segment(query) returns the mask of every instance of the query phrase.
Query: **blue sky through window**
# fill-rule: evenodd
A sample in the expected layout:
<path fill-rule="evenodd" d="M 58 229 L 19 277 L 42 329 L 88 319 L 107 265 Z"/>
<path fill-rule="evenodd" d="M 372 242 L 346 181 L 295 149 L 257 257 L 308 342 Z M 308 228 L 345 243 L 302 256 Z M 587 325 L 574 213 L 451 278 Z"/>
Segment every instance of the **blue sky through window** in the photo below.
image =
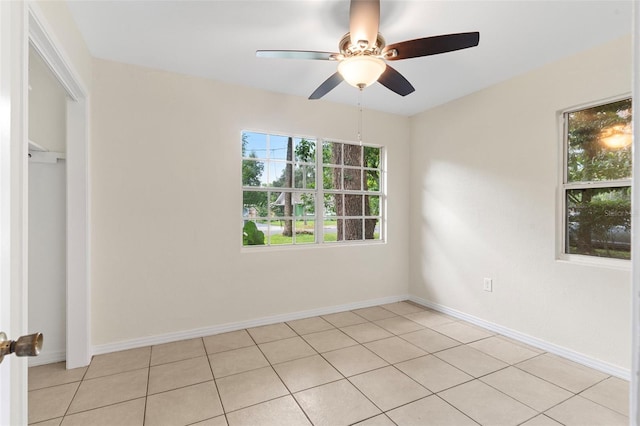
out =
<path fill-rule="evenodd" d="M 249 157 L 253 152 L 258 159 L 263 160 L 265 165 L 264 170 L 260 179 L 261 185 L 267 185 L 280 178 L 286 166 L 286 162 L 288 137 L 280 135 L 271 135 L 260 133 L 248 132 L 243 133 L 247 142 L 245 149 L 245 157 Z M 293 137 L 294 149 L 302 139 Z"/>

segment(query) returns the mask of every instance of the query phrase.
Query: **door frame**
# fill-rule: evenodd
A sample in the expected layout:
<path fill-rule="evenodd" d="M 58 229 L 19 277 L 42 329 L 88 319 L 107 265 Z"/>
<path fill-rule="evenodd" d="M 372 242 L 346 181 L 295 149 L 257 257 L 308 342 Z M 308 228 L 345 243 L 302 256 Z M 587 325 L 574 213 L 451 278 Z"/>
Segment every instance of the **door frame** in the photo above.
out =
<path fill-rule="evenodd" d="M 0 325 L 10 338 L 28 333 L 28 246 L 28 166 L 27 162 L 28 144 L 28 54 L 29 42 L 43 58 L 70 95 L 67 106 L 67 367 L 71 368 L 87 365 L 91 358 L 90 333 L 90 230 L 89 161 L 88 92 L 37 5 L 32 2 L 17 1 L 7 2 L 0 1 Z M 0 366 L 0 424 L 26 424 L 28 417 L 27 360 L 7 356 Z"/>
<path fill-rule="evenodd" d="M 66 363 L 68 369 L 80 367 L 88 365 L 91 359 L 90 328 L 90 231 L 89 157 L 88 92 L 39 9 L 36 3 L 28 2 L 28 33 L 29 43 L 42 58 L 66 91 L 69 98 L 67 102 L 66 119 L 67 134 L 66 139 L 67 247 L 66 332 L 67 336 Z"/>

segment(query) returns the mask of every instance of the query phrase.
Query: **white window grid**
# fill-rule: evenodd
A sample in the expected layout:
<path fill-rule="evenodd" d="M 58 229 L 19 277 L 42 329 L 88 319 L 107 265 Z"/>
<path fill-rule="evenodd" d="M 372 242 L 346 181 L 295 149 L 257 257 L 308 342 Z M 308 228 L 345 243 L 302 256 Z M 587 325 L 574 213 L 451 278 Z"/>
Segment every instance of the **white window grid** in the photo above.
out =
<path fill-rule="evenodd" d="M 315 167 L 315 188 L 290 188 L 267 186 L 242 186 L 242 192 L 260 192 L 267 193 L 267 200 L 271 200 L 272 193 L 292 192 L 292 198 L 296 194 L 315 194 L 314 216 L 306 219 L 315 221 L 314 233 L 316 240 L 312 243 L 297 243 L 296 238 L 296 231 L 292 232 L 292 244 L 270 244 L 270 237 L 265 236 L 265 246 L 242 246 L 254 248 L 267 246 L 278 247 L 286 247 L 294 245 L 347 244 L 373 244 L 386 242 L 386 228 L 384 219 L 386 215 L 386 199 L 384 178 L 385 174 L 384 166 L 387 157 L 384 146 L 316 137 L 309 137 L 291 136 L 315 142 L 315 162 L 287 161 L 279 159 L 271 160 L 268 156 L 253 158 L 243 156 L 241 160 L 260 161 L 264 163 L 266 169 L 270 169 L 268 166 L 269 162 L 275 162 L 283 164 L 291 163 L 293 167 L 297 165 L 306 165 Z M 323 162 L 322 149 L 325 142 L 329 142 L 375 148 L 379 149 L 380 156 L 378 168 L 330 163 Z M 378 172 L 378 190 L 368 190 L 325 189 L 323 183 L 323 167 L 334 167 L 343 169 L 360 170 L 361 180 L 364 180 L 367 172 Z M 376 219 L 379 229 L 379 236 L 375 239 L 324 241 L 324 223 L 326 219 L 336 220 L 336 224 L 341 221 L 343 228 L 346 220 L 360 219 L 362 223 L 362 235 L 365 235 L 365 225 L 367 219 Z M 362 195 L 362 215 L 355 216 L 341 215 L 324 215 L 324 203 L 325 195 L 341 195 Z M 281 222 L 292 220 L 295 227 L 296 221 L 304 219 L 303 216 L 294 215 L 290 216 L 259 216 L 250 219 L 257 221 L 267 221 L 267 233 L 271 231 L 271 222 Z M 364 215 L 366 196 L 379 197 L 378 215 Z M 267 135 L 267 153 L 269 150 L 269 140 L 272 133 L 252 132 Z M 341 173 L 341 187 L 344 188 L 344 173 Z M 268 175 L 268 182 L 272 182 L 273 178 Z M 363 181 L 361 181 L 360 187 L 363 188 Z M 247 220 L 243 215 L 242 220 Z"/>
<path fill-rule="evenodd" d="M 630 260 L 609 258 L 567 253 L 567 195 L 570 190 L 607 188 L 622 188 L 631 187 L 632 182 L 631 178 L 626 179 L 587 181 L 579 181 L 569 182 L 568 171 L 568 164 L 569 142 L 568 138 L 569 122 L 568 118 L 571 113 L 606 104 L 629 99 L 630 95 L 625 95 L 583 105 L 573 108 L 565 110 L 560 113 L 562 137 L 562 153 L 560 157 L 562 161 L 560 165 L 562 179 L 559 200 L 560 211 L 558 213 L 558 222 L 560 225 L 560 229 L 558 241 L 559 245 L 557 252 L 559 260 L 578 260 L 582 262 L 599 264 L 617 267 L 628 267 Z"/>

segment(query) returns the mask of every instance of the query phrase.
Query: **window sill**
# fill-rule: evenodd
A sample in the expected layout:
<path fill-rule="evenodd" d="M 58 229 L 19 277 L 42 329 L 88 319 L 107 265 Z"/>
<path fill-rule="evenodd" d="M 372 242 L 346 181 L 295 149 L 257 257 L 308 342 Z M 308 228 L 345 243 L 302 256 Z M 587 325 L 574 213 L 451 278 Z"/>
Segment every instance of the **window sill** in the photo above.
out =
<path fill-rule="evenodd" d="M 627 271 L 631 271 L 631 260 L 607 258 L 592 256 L 569 254 L 562 254 L 555 260 L 560 263 L 565 263 L 583 266 L 600 267 L 611 269 Z"/>
<path fill-rule="evenodd" d="M 241 253 L 261 253 L 283 251 L 296 251 L 314 249 L 325 249 L 341 247 L 366 247 L 377 246 L 386 244 L 386 240 L 371 240 L 369 241 L 357 241 L 338 243 L 315 243 L 292 245 L 275 245 L 269 246 L 265 245 L 253 246 L 241 246 Z"/>

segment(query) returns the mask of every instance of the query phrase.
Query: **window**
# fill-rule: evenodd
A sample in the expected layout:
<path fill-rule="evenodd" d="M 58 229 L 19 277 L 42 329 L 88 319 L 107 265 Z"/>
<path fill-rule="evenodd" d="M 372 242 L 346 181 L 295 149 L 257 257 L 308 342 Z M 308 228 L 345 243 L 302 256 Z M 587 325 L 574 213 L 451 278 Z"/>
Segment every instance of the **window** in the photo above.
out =
<path fill-rule="evenodd" d="M 358 241 L 383 241 L 382 219 L 383 203 L 382 169 L 383 149 L 379 147 L 343 142 L 250 132 L 242 132 L 242 183 L 243 199 L 242 212 L 243 226 L 242 233 L 244 246 L 263 245 L 271 246 L 321 244 L 335 244 Z"/>
<path fill-rule="evenodd" d="M 325 228 L 324 241 L 371 240 L 380 239 L 380 234 L 378 226 L 381 222 L 380 206 L 381 192 L 380 180 L 381 176 L 381 148 L 336 142 L 323 142 L 322 174 L 324 194 L 324 223 L 336 223 L 335 227 Z"/>
<path fill-rule="evenodd" d="M 622 259 L 630 259 L 630 253 L 632 146 L 632 135 L 631 126 L 632 118 L 631 99 L 624 99 L 619 101 L 564 113 L 565 141 L 563 195 L 564 254 L 570 254 Z"/>

